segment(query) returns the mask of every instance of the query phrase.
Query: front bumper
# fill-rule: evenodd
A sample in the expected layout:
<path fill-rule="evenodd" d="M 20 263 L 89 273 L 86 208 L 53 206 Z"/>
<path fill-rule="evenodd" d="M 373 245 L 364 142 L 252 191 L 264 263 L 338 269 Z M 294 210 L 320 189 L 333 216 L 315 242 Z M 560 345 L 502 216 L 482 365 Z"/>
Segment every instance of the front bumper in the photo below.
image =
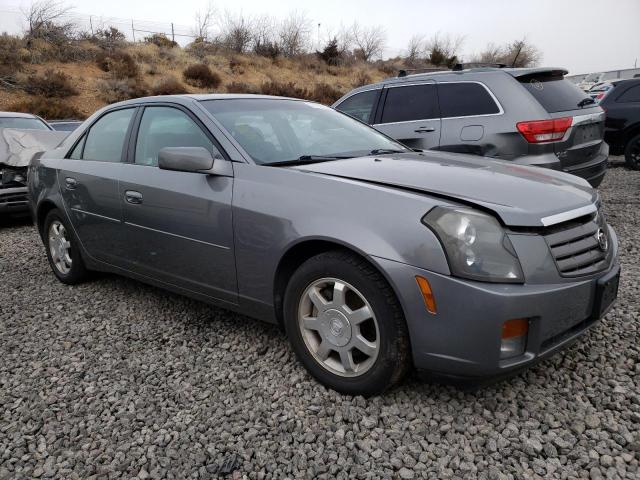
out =
<path fill-rule="evenodd" d="M 28 215 L 29 213 L 27 186 L 22 186 L 20 187 L 0 188 L 0 215 Z"/>
<path fill-rule="evenodd" d="M 495 284 L 470 281 L 435 273 L 408 265 L 380 258 L 373 259 L 387 275 L 399 297 L 405 313 L 411 340 L 413 361 L 416 368 L 440 376 L 479 380 L 509 375 L 565 347 L 598 321 L 593 314 L 598 280 L 619 273 L 619 264 L 615 259 L 608 269 L 594 278 L 554 284 L 535 285 Z M 502 325 L 507 319 L 530 318 L 525 353 L 517 357 L 500 360 L 500 349 Z M 428 313 L 415 280 L 416 274 L 427 278 L 431 285 L 437 306 L 437 314 Z"/>

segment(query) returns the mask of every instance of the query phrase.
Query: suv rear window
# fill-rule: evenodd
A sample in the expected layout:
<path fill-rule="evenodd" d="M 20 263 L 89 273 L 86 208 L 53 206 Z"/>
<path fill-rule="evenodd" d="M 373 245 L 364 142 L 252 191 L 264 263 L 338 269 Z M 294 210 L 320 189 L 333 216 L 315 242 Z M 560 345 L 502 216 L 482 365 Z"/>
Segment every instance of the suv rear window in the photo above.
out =
<path fill-rule="evenodd" d="M 561 75 L 537 74 L 517 77 L 517 79 L 549 113 L 579 109 L 578 104 L 583 100 L 588 97 L 579 87 L 567 80 Z"/>
<path fill-rule="evenodd" d="M 438 83 L 438 92 L 441 114 L 441 118 L 453 117 L 474 116 L 500 113 L 500 109 L 485 87 L 477 83 L 467 82 L 458 82 L 454 83 Z"/>

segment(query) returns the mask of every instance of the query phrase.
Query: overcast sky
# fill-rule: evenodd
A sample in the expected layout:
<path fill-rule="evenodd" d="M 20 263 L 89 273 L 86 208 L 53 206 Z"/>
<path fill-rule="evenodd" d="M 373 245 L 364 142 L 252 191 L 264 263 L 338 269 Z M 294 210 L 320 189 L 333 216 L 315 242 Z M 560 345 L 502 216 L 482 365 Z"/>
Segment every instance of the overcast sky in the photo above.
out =
<path fill-rule="evenodd" d="M 464 36 L 463 57 L 479 52 L 489 43 L 501 44 L 524 37 L 539 48 L 543 55 L 541 65 L 567 67 L 573 74 L 624 68 L 633 68 L 636 61 L 640 68 L 640 0 L 619 0 L 608 2 L 601 0 L 476 0 L 350 0 L 320 0 L 303 2 L 299 0 L 217 0 L 212 3 L 219 12 L 240 10 L 247 15 L 267 13 L 281 18 L 294 9 L 304 12 L 312 23 L 315 41 L 319 22 L 321 39 L 341 24 L 349 25 L 355 20 L 365 25 L 382 25 L 387 33 L 387 55 L 401 54 L 412 34 L 422 34 L 429 37 L 438 32 Z M 76 14 L 88 14 L 167 23 L 173 22 L 184 29 L 193 24 L 194 12 L 207 6 L 207 0 L 76 0 L 68 2 L 75 7 Z M 14 32 L 19 26 L 19 15 L 11 12 L 29 4 L 25 1 L 0 0 L 0 30 Z"/>

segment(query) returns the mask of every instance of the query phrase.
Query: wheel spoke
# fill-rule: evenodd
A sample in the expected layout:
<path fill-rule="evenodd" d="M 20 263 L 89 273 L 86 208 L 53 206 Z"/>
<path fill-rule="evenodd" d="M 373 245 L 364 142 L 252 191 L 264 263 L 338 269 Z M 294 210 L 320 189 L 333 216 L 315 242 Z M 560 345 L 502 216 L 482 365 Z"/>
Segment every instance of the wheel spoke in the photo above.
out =
<path fill-rule="evenodd" d="M 332 350 L 328 344 L 327 341 L 323 340 L 318 346 L 316 353 L 319 359 L 323 361 L 325 361 L 329 356 Z"/>
<path fill-rule="evenodd" d="M 368 306 L 364 304 L 364 306 L 354 311 L 349 311 L 347 314 L 348 319 L 353 325 L 357 325 L 371 318 L 372 318 L 372 313 Z"/>
<path fill-rule="evenodd" d="M 345 300 L 346 286 L 344 283 L 336 281 L 333 287 L 333 297 L 331 303 L 335 306 L 341 307 L 341 306 L 345 305 Z"/>
<path fill-rule="evenodd" d="M 316 332 L 319 328 L 319 322 L 317 317 L 306 316 L 304 317 L 303 318 L 303 322 L 304 328 L 305 328 L 309 330 L 316 330 Z"/>
<path fill-rule="evenodd" d="M 353 346 L 369 357 L 373 356 L 376 352 L 376 348 L 377 348 L 375 343 L 370 341 L 365 338 L 359 333 L 355 338 L 353 342 Z"/>
<path fill-rule="evenodd" d="M 328 303 L 324 297 L 320 293 L 317 287 L 315 287 L 309 291 L 308 295 L 310 299 L 319 312 L 323 311 L 328 305 Z"/>
<path fill-rule="evenodd" d="M 346 372 L 351 373 L 355 371 L 356 367 L 355 363 L 353 359 L 352 352 L 349 350 L 341 350 L 340 353 L 340 357 L 341 363 Z"/>

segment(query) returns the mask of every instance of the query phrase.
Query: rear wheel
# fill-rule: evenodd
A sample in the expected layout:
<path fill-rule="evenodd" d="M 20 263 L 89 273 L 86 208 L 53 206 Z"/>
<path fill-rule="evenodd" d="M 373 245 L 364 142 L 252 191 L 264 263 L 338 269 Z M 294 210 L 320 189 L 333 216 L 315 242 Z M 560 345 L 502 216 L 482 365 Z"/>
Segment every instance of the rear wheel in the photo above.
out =
<path fill-rule="evenodd" d="M 640 133 L 630 139 L 626 146 L 625 151 L 625 157 L 626 165 L 630 168 L 636 170 L 640 170 Z"/>
<path fill-rule="evenodd" d="M 56 208 L 47 213 L 44 224 L 43 236 L 49 263 L 53 272 L 60 281 L 67 284 L 76 284 L 86 280 L 88 273 L 84 265 L 79 249 L 78 243 L 71 229 L 60 213 Z"/>
<path fill-rule="evenodd" d="M 394 292 L 383 277 L 364 259 L 345 251 L 332 251 L 315 256 L 304 263 L 292 276 L 285 295 L 285 327 L 290 341 L 299 359 L 313 376 L 327 386 L 343 393 L 355 395 L 371 395 L 383 392 L 400 380 L 409 367 L 409 339 L 403 314 Z"/>

